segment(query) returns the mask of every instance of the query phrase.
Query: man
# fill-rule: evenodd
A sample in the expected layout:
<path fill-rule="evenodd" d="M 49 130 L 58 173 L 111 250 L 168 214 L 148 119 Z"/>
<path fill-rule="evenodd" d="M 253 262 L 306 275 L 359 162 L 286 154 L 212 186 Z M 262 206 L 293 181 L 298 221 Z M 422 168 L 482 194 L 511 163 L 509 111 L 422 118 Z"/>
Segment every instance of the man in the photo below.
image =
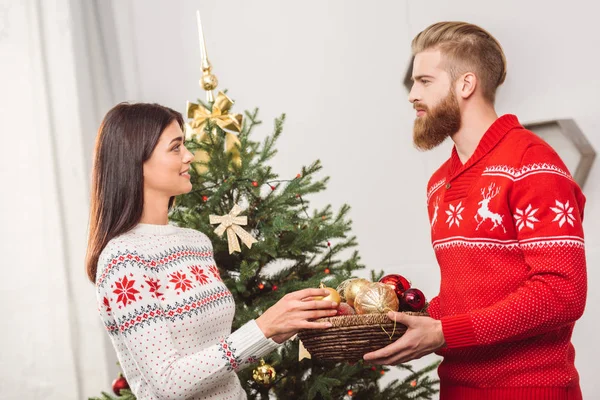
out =
<path fill-rule="evenodd" d="M 365 355 L 365 360 L 377 364 L 399 364 L 435 351 L 444 358 L 439 368 L 441 399 L 581 400 L 579 377 L 574 365 L 574 349 L 570 341 L 574 323 L 583 314 L 587 288 L 582 222 L 585 197 L 554 150 L 541 139 L 521 126 L 514 115 L 497 116 L 494 106 L 495 91 L 506 77 L 506 61 L 500 44 L 488 32 L 474 25 L 458 22 L 441 22 L 428 27 L 413 39 L 413 85 L 409 99 L 417 111 L 414 126 L 414 144 L 420 149 L 429 150 L 449 137 L 455 142 L 451 156 L 431 177 L 426 191 L 433 247 L 441 270 L 440 294 L 431 300 L 428 310 L 430 317 L 414 317 L 390 312 L 390 318 L 409 327 L 402 338 L 385 348 Z"/>

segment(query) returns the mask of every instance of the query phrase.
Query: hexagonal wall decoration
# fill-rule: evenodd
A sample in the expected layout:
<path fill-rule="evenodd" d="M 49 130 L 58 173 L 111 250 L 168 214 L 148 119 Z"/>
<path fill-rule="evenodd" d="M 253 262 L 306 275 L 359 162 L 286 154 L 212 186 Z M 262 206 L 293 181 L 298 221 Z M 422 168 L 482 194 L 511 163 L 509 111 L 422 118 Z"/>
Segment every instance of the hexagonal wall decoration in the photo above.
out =
<path fill-rule="evenodd" d="M 576 182 L 583 188 L 595 159 L 596 153 L 594 149 L 584 134 L 574 120 L 569 118 L 526 123 L 523 124 L 524 127 L 534 132 L 552 146 L 562 159 Z"/>
<path fill-rule="evenodd" d="M 549 143 L 564 161 L 575 181 L 583 188 L 595 159 L 596 153 L 594 149 L 587 139 L 584 134 L 573 119 L 557 119 L 544 121 L 527 123 L 523 124 L 524 127 L 532 131 Z M 412 72 L 414 57 L 410 58 L 407 69 L 405 73 L 403 83 L 409 93 L 412 85 Z"/>

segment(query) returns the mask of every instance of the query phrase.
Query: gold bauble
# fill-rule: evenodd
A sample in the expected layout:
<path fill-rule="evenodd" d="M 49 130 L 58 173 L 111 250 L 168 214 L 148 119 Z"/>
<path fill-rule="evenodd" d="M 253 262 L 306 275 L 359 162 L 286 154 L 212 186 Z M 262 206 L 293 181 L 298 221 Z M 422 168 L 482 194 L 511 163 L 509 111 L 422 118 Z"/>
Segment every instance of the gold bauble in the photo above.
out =
<path fill-rule="evenodd" d="M 338 285 L 336 289 L 341 298 L 342 302 L 344 302 L 346 301 L 345 294 L 345 290 L 349 283 L 355 279 L 356 278 L 351 278 L 346 280 L 345 280 Z"/>
<path fill-rule="evenodd" d="M 327 287 L 322 283 L 321 282 L 320 287 L 320 288 L 328 291 L 330 295 L 322 296 L 314 296 L 313 299 L 316 300 L 320 300 L 331 301 L 336 303 L 339 305 L 341 302 L 341 298 L 337 291 L 335 289 Z"/>
<path fill-rule="evenodd" d="M 218 81 L 215 75 L 211 74 L 204 74 L 200 80 L 200 85 L 203 89 L 207 91 L 214 90 L 218 85 Z"/>
<path fill-rule="evenodd" d="M 389 286 L 385 284 L 377 282 L 378 283 L 372 283 L 365 287 L 363 287 L 356 297 L 354 303 L 354 307 L 358 315 L 359 314 L 381 314 L 390 311 L 398 311 L 399 307 L 399 300 L 394 290 Z"/>
<path fill-rule="evenodd" d="M 354 307 L 354 302 L 356 297 L 362 288 L 372 283 L 366 279 L 361 278 L 357 278 L 351 280 L 346 286 L 344 292 L 344 296 L 347 302 L 350 306 Z"/>
<path fill-rule="evenodd" d="M 253 371 L 253 378 L 258 384 L 268 385 L 274 382 L 276 376 L 276 372 L 274 368 L 270 365 L 265 363 L 263 359 L 260 360 L 260 365 L 256 367 Z"/>

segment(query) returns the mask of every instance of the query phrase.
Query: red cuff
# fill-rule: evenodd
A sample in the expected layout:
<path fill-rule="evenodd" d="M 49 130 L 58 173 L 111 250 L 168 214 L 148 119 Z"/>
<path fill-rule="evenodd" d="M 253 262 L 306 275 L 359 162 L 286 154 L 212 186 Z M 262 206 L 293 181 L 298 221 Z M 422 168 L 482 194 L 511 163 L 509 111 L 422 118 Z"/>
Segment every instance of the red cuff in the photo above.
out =
<path fill-rule="evenodd" d="M 426 311 L 429 316 L 434 319 L 439 320 L 440 320 L 441 316 L 440 314 L 439 303 L 438 298 L 436 297 L 430 302 L 428 307 Z"/>
<path fill-rule="evenodd" d="M 473 325 L 470 314 L 458 314 L 458 315 L 442 317 L 441 320 L 443 333 L 447 348 L 454 348 L 472 346 L 477 345 L 478 343 L 475 336 Z"/>

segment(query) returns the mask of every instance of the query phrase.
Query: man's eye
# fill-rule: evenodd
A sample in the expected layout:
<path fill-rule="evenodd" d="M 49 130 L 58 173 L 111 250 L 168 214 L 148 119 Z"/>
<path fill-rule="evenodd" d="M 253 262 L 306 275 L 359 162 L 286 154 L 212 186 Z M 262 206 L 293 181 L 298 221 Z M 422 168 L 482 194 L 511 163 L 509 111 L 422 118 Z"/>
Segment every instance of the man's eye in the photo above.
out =
<path fill-rule="evenodd" d="M 426 84 L 430 83 L 430 81 L 426 79 L 422 79 L 421 82 L 421 83 Z"/>

